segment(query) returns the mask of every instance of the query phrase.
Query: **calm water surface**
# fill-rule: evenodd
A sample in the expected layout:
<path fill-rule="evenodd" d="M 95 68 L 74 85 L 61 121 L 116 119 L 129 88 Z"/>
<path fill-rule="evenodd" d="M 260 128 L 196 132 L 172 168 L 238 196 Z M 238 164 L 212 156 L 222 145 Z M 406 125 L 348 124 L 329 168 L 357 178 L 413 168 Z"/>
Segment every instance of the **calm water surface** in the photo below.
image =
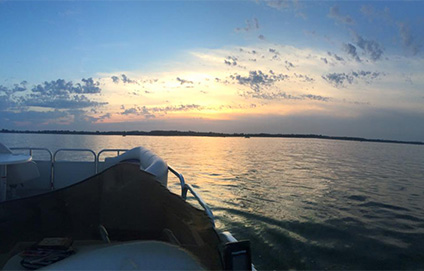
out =
<path fill-rule="evenodd" d="M 49 135 L 0 134 L 0 141 L 10 147 L 27 146 L 46 147 L 53 151 L 59 148 L 90 148 L 96 151 L 106 148 L 132 148 L 140 145 L 151 149 L 184 175 L 187 181 L 194 185 L 207 203 L 211 206 L 216 217 L 218 228 L 231 231 L 238 239 L 251 239 L 254 263 L 258 269 L 424 269 L 424 147 L 412 145 L 338 141 L 310 139 L 254 138 L 160 137 Z M 177 179 L 169 179 L 170 186 L 173 191 L 178 191 Z"/>

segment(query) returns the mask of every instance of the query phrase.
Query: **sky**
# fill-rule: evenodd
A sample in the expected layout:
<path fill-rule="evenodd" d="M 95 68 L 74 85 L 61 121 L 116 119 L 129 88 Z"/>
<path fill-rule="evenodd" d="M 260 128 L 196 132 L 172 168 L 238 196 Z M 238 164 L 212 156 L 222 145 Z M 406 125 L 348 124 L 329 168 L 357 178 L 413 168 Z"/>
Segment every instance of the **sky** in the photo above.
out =
<path fill-rule="evenodd" d="M 0 128 L 24 130 L 87 130 L 91 131 L 128 130 L 182 130 L 242 133 L 316 134 L 402 140 L 424 141 L 424 28 L 424 1 L 265 1 L 261 0 L 227 1 L 0 1 Z"/>

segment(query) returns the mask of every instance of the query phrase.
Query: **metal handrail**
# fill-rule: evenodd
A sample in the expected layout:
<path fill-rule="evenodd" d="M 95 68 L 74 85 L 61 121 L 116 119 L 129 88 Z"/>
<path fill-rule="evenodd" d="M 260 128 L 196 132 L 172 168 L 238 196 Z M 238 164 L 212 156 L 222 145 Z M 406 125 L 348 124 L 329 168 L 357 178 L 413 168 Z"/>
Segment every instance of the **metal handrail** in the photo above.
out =
<path fill-rule="evenodd" d="M 50 186 L 51 190 L 54 190 L 54 186 L 53 167 L 53 155 L 51 151 L 49 149 L 45 148 L 41 148 L 25 147 L 14 147 L 9 149 L 14 150 L 27 150 L 29 151 L 29 155 L 32 156 L 34 150 L 37 151 L 45 151 L 49 154 L 50 158 L 50 165 L 51 163 L 50 170 Z"/>
<path fill-rule="evenodd" d="M 168 164 L 168 170 L 172 172 L 175 176 L 177 176 L 180 181 L 181 189 L 181 196 L 185 201 L 187 197 L 187 194 L 188 188 L 186 187 L 185 180 L 182 174 L 179 173 L 170 166 Z"/>
<path fill-rule="evenodd" d="M 179 173 L 174 169 L 170 166 L 168 164 L 168 170 L 174 174 L 176 176 L 177 176 L 180 181 L 181 187 L 181 196 L 185 201 L 187 198 L 187 191 L 190 191 L 191 193 L 198 202 L 204 209 L 206 214 L 210 218 L 213 225 L 215 227 L 214 216 L 210 208 L 193 188 L 192 186 L 186 183 L 185 182 L 183 175 Z"/>

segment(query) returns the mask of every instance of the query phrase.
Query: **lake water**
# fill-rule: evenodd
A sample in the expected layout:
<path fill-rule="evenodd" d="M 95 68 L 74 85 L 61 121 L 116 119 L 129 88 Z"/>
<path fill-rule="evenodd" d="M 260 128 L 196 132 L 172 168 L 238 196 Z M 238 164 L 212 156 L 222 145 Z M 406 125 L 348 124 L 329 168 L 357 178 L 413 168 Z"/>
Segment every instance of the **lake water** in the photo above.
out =
<path fill-rule="evenodd" d="M 48 148 L 53 151 L 59 148 L 88 148 L 98 151 L 105 148 L 132 148 L 140 145 L 152 150 L 185 176 L 186 180 L 194 186 L 212 209 L 217 220 L 217 228 L 230 231 L 239 239 L 250 239 L 252 244 L 253 260 L 257 269 L 424 269 L 424 146 L 378 143 L 323 140 L 315 139 L 176 137 L 67 135 L 15 134 L 0 134 L 0 141 L 10 147 L 28 146 Z M 177 179 L 169 179 L 171 190 L 178 190 Z"/>

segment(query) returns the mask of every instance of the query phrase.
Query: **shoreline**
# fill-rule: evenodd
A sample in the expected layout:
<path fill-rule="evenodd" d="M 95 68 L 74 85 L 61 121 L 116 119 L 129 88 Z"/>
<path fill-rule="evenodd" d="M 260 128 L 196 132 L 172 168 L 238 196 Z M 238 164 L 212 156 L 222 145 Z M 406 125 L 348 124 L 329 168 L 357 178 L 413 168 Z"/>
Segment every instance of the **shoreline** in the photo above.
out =
<path fill-rule="evenodd" d="M 236 137 L 253 138 L 257 137 L 262 138 L 295 138 L 318 139 L 322 139 L 335 140 L 364 142 L 387 143 L 418 145 L 424 145 L 424 142 L 416 141 L 387 140 L 385 139 L 372 139 L 356 137 L 340 136 L 332 136 L 312 134 L 281 134 L 259 133 L 232 133 L 234 134 L 227 133 L 205 132 L 186 131 L 168 130 L 156 130 L 148 132 L 142 131 L 81 131 L 59 130 L 41 130 L 37 131 L 25 130 L 15 130 L 1 129 L 0 133 L 35 134 L 52 134 L 75 135 L 109 135 L 132 136 L 187 136 L 210 137 Z"/>

